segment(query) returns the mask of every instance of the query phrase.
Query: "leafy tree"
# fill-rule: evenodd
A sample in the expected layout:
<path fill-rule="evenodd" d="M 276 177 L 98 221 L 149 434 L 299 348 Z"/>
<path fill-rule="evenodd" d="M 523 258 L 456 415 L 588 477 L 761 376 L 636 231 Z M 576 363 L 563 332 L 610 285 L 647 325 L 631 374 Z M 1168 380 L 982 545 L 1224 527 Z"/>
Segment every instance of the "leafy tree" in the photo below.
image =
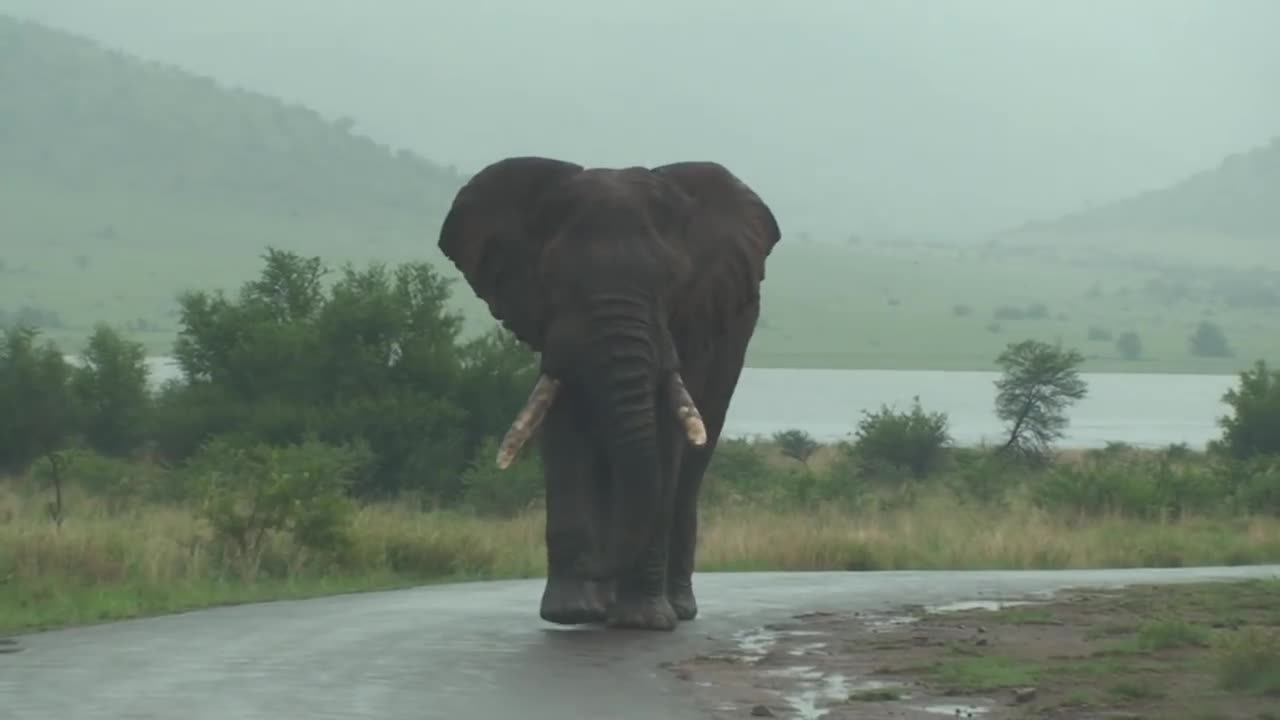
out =
<path fill-rule="evenodd" d="M 0 408 L 5 408 L 0 414 L 0 469 L 11 472 L 20 471 L 37 458 L 47 456 L 63 448 L 72 441 L 78 416 L 70 385 L 71 367 L 55 344 L 50 341 L 37 346 L 38 331 L 29 325 L 19 325 L 4 331 L 0 338 Z"/>
<path fill-rule="evenodd" d="M 82 356 L 82 365 L 73 369 L 71 379 L 72 389 L 82 413 L 84 440 L 89 447 L 108 456 L 123 456 L 137 449 L 146 440 L 151 402 L 147 384 L 146 351 L 141 344 L 128 341 L 108 325 L 98 323 Z"/>
<path fill-rule="evenodd" d="M 1116 338 L 1116 348 L 1122 359 L 1129 361 L 1133 361 L 1139 359 L 1142 354 L 1142 344 L 1139 335 L 1133 331 L 1125 331 Z"/>
<path fill-rule="evenodd" d="M 311 433 L 327 444 L 366 441 L 377 460 L 372 472 L 356 480 L 352 491 L 364 499 L 413 491 L 456 502 L 464 491 L 460 475 L 483 442 L 501 433 L 524 401 L 536 371 L 534 357 L 508 334 L 497 331 L 461 343 L 461 316 L 448 309 L 450 283 L 427 263 L 406 263 L 392 268 L 376 263 L 360 269 L 345 265 L 326 289 L 327 268 L 317 259 L 269 248 L 260 277 L 243 285 L 237 297 L 191 291 L 181 298 L 180 330 L 174 353 L 183 378 L 164 390 L 158 402 L 157 442 L 168 458 L 181 459 L 212 437 L 230 433 L 267 444 L 292 444 Z"/>
<path fill-rule="evenodd" d="M 1218 422 L 1224 432 L 1219 447 L 1233 457 L 1247 459 L 1255 457 L 1280 455 L 1280 370 L 1270 369 L 1264 360 L 1258 360 L 1251 369 L 1241 372 L 1239 385 L 1228 389 L 1222 399 L 1231 409 L 1230 414 L 1220 417 Z"/>
<path fill-rule="evenodd" d="M 1188 340 L 1190 354 L 1201 357 L 1218 357 L 1222 358 L 1234 356 L 1234 352 L 1230 347 L 1224 332 L 1220 326 L 1210 321 L 1201 321 Z"/>
<path fill-rule="evenodd" d="M 1008 424 L 1008 439 L 999 451 L 1003 453 L 1013 453 L 1037 461 L 1045 460 L 1053 442 L 1063 435 L 1068 422 L 1065 412 L 1067 406 L 1087 396 L 1087 384 L 1079 377 L 1078 368 L 1084 361 L 1079 351 L 1069 350 L 1037 340 L 1026 340 L 1008 344 L 996 359 L 1004 373 L 994 382 L 997 389 L 996 415 Z"/>
<path fill-rule="evenodd" d="M 807 465 L 808 460 L 820 447 L 818 442 L 806 432 L 800 429 L 790 429 L 774 433 L 773 440 L 778 446 L 781 453 L 785 456 Z"/>
<path fill-rule="evenodd" d="M 66 463 L 60 453 L 73 443 L 78 419 L 77 407 L 69 385 L 71 367 L 55 344 L 51 342 L 36 346 L 38 331 L 29 325 L 21 324 L 6 330 L 0 338 L 0 408 L 4 409 L 0 414 L 0 471 L 16 472 L 22 470 L 39 457 L 47 460 L 55 497 L 49 508 L 50 516 L 60 525 L 64 516 L 63 470 Z"/>

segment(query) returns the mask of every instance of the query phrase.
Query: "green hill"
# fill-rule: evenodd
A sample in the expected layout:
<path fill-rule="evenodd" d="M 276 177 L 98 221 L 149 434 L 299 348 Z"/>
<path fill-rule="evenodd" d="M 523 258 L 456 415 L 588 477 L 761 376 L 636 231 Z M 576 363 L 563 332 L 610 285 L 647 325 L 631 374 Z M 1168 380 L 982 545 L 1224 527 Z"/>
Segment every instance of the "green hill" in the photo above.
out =
<path fill-rule="evenodd" d="M 134 59 L 69 34 L 0 16 L 0 312 L 42 319 L 54 338 L 78 339 L 97 318 L 144 330 L 140 336 L 156 351 L 166 350 L 172 337 L 174 294 L 185 287 L 235 287 L 256 271 L 259 255 L 268 244 L 341 260 L 438 258 L 432 241 L 445 209 L 463 178 L 457 172 L 353 134 L 348 120 L 334 119 L 254 93 L 226 87 L 178 69 Z"/>
<path fill-rule="evenodd" d="M 1144 256 L 1165 263 L 1180 262 L 1249 267 L 1280 264 L 1280 136 L 1266 145 L 1229 156 L 1218 165 L 1173 184 L 1051 220 L 1026 224 L 998 237 L 996 245 L 1047 246 L 1095 252 Z"/>

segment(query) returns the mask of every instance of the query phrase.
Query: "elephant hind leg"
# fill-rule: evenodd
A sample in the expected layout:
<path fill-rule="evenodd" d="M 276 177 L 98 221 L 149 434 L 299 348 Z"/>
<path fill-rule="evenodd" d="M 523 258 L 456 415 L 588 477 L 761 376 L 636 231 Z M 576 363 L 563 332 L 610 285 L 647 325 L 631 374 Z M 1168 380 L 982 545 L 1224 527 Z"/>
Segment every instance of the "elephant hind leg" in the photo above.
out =
<path fill-rule="evenodd" d="M 748 346 L 758 317 L 759 307 L 755 305 L 748 309 L 726 335 L 705 351 L 684 358 L 686 367 L 685 380 L 702 414 L 707 433 L 707 443 L 699 448 L 686 448 L 678 471 L 669 556 L 667 587 L 669 600 L 680 620 L 693 620 L 699 612 L 692 585 L 698 529 L 698 502 L 702 483 L 722 431 L 728 408 L 740 377 Z"/>

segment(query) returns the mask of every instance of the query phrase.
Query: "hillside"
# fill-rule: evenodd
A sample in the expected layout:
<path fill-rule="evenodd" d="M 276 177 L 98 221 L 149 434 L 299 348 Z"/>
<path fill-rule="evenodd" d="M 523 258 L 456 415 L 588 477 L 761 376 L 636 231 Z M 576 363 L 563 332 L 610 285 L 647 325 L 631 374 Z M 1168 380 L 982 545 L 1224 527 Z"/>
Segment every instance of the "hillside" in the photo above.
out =
<path fill-rule="evenodd" d="M 354 134 L 348 122 L 115 52 L 67 34 L 0 17 L 0 325 L 15 318 L 35 321 L 67 351 L 77 351 L 97 320 L 112 322 L 157 354 L 169 353 L 176 331 L 176 294 L 188 288 L 235 288 L 260 270 L 259 256 L 268 244 L 320 256 L 330 263 L 426 259 L 456 277 L 434 246 L 439 224 L 462 174 Z M 1144 260 L 1121 261 L 1098 251 L 1057 258 L 1060 242 L 1040 243 L 1037 253 L 899 240 L 874 234 L 839 244 L 806 242 L 803 222 L 782 217 L 786 239 L 770 262 L 763 321 L 747 361 L 753 366 L 858 368 L 989 369 L 1005 343 L 1030 337 L 1062 341 L 1084 350 L 1091 370 L 1234 372 L 1257 357 L 1280 358 L 1280 341 L 1271 329 L 1280 299 L 1280 274 L 1246 272 L 1262 255 L 1238 226 L 1229 243 L 1206 242 L 1203 235 L 1183 246 L 1243 267 L 1193 275 L 1172 267 L 1167 234 L 1128 220 L 1154 251 Z M 1216 186 L 1219 169 L 1185 184 L 1235 188 L 1217 193 L 1223 203 L 1253 198 L 1246 161 L 1225 164 L 1244 178 Z M 1229 354 L 1192 354 L 1187 341 L 1202 320 L 1212 320 L 1228 337 Z M 460 285 L 453 298 L 473 331 L 493 326 L 485 307 Z M 1254 213 L 1217 209 L 1217 217 L 1255 218 L 1253 227 L 1271 227 L 1265 204 Z M 1141 352 L 1125 357 L 1115 344 L 1127 332 L 1141 336 Z M 1142 219 L 1140 202 L 1116 203 L 1115 216 Z M 1110 252 L 1116 247 L 1086 233 L 1079 236 Z"/>
<path fill-rule="evenodd" d="M 96 317 L 143 330 L 144 339 L 163 350 L 170 343 L 174 294 L 191 285 L 235 287 L 251 274 L 267 244 L 318 254 L 333 260 L 435 258 L 433 238 L 449 201 L 462 179 L 455 171 L 353 134 L 344 118 L 327 119 L 313 112 L 172 68 L 135 59 L 65 33 L 0 15 L 0 287 L 0 311 L 42 318 L 53 336 L 79 337 Z"/>
<path fill-rule="evenodd" d="M 1046 221 L 1026 224 L 1000 236 L 997 244 L 1031 246 L 1052 242 L 1062 247 L 1144 255 L 1163 262 L 1210 262 L 1214 264 L 1252 266 L 1260 263 L 1275 266 L 1280 255 L 1280 167 L 1280 136 L 1266 145 L 1229 156 L 1219 164 L 1170 185 Z"/>

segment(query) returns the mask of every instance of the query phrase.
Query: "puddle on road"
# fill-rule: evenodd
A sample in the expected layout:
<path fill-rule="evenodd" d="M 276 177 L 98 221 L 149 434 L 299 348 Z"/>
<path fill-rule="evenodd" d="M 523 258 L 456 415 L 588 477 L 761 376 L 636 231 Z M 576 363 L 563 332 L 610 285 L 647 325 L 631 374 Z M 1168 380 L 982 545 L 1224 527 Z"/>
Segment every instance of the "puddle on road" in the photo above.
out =
<path fill-rule="evenodd" d="M 952 705 L 945 704 L 941 705 L 930 705 L 917 708 L 924 712 L 937 715 L 961 718 L 973 718 L 987 713 L 989 709 L 985 707 L 972 705 Z"/>
<path fill-rule="evenodd" d="M 800 656 L 818 654 L 825 655 L 829 654 L 824 651 L 827 646 L 827 642 L 815 642 L 802 645 L 787 651 L 789 655 L 796 656 Z"/>
<path fill-rule="evenodd" d="M 778 636 L 776 632 L 763 628 L 756 628 L 735 633 L 733 637 L 739 649 L 746 654 L 742 658 L 743 662 L 753 663 L 757 662 L 767 654 L 769 650 L 776 644 Z"/>
<path fill-rule="evenodd" d="M 1005 608 L 1037 604 L 1031 601 L 1001 601 L 973 600 L 956 602 L 935 606 L 926 607 L 927 611 L 933 613 L 961 612 L 972 610 L 980 610 L 997 611 Z"/>
<path fill-rule="evenodd" d="M 873 630 L 893 627 L 918 622 L 919 618 L 912 616 L 900 615 L 902 616 L 890 616 L 866 620 L 865 625 Z"/>

